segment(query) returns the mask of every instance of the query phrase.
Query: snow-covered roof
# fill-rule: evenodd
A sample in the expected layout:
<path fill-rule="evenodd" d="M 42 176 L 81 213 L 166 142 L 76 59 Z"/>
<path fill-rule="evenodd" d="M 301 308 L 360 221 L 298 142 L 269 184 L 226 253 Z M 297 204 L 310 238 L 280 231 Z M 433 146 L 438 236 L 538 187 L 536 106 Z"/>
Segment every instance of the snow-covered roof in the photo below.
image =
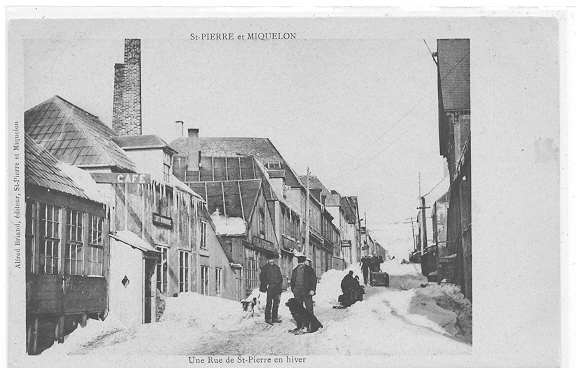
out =
<path fill-rule="evenodd" d="M 74 166 L 68 164 L 63 162 L 58 162 L 57 167 L 74 181 L 78 187 L 80 187 L 86 196 L 90 199 L 97 202 L 108 204 L 110 204 L 102 186 L 95 182 L 90 173 L 84 170 Z"/>
<path fill-rule="evenodd" d="M 227 217 L 220 214 L 217 208 L 216 211 L 210 216 L 214 224 L 217 235 L 229 236 L 240 235 L 245 235 L 247 228 L 247 224 L 242 218 L 238 217 Z"/>
<path fill-rule="evenodd" d="M 159 252 L 147 242 L 134 233 L 128 230 L 122 230 L 117 232 L 114 234 L 110 234 L 110 237 L 136 248 L 145 252 Z"/>

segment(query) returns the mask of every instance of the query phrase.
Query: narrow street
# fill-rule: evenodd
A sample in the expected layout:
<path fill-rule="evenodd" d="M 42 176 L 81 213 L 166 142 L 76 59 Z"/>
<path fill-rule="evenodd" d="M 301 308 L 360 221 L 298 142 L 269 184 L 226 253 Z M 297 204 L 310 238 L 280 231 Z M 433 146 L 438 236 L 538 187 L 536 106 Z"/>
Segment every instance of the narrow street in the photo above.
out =
<path fill-rule="evenodd" d="M 388 267 L 392 275 L 389 288 L 366 286 L 365 299 L 346 309 L 334 309 L 341 279 L 347 272 L 332 270 L 325 274 L 318 286 L 315 313 L 324 327 L 314 334 L 295 335 L 287 332 L 295 326 L 284 301 L 291 297 L 291 292 L 283 292 L 279 312 L 283 322 L 269 326 L 264 322 L 262 312 L 257 310 L 254 317 L 243 318 L 239 303 L 216 298 L 208 300 L 203 296 L 193 293 L 185 297 L 171 298 L 170 303 L 178 301 L 179 305 L 169 304 L 160 322 L 127 329 L 114 324 L 113 319 L 100 322 L 91 320 L 88 327 L 77 331 L 63 344 L 57 344 L 43 354 L 146 354 L 199 356 L 220 355 L 366 355 L 431 354 L 471 354 L 471 330 L 466 330 L 466 324 L 471 325 L 471 314 L 464 318 L 460 308 L 461 294 L 454 292 L 453 286 L 428 283 L 418 272 L 419 266 L 412 264 L 394 265 L 390 261 Z"/>

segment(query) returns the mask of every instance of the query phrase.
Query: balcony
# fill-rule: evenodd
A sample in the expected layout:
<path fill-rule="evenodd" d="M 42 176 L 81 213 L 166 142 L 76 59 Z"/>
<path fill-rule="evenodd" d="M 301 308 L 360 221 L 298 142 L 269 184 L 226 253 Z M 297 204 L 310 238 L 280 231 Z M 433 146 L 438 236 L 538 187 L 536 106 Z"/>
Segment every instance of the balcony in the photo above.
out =
<path fill-rule="evenodd" d="M 299 249 L 299 247 L 298 243 L 294 240 L 284 235 L 282 235 L 282 245 L 284 249 L 290 250 Z"/>
<path fill-rule="evenodd" d="M 275 253 L 277 253 L 277 251 L 274 246 L 274 243 L 262 238 L 253 235 L 252 240 L 252 246 L 260 250 L 263 250 Z"/>

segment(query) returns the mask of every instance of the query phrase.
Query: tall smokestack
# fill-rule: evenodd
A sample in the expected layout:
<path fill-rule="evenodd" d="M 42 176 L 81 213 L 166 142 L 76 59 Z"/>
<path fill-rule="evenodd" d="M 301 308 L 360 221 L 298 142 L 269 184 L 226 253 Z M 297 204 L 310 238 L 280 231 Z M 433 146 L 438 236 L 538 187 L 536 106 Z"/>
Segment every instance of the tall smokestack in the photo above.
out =
<path fill-rule="evenodd" d="M 188 171 L 199 171 L 200 150 L 199 143 L 199 129 L 190 128 L 188 131 L 187 147 L 187 151 Z"/>
<path fill-rule="evenodd" d="M 141 43 L 140 39 L 125 39 L 124 63 L 115 65 L 114 93 L 113 116 L 112 129 L 119 135 L 142 135 L 141 108 Z"/>

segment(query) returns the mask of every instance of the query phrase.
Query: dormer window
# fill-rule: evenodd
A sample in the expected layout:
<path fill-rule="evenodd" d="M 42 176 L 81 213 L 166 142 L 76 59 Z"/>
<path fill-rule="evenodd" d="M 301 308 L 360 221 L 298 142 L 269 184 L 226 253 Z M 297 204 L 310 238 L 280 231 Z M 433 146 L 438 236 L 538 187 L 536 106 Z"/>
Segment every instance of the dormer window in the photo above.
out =
<path fill-rule="evenodd" d="M 265 163 L 265 167 L 268 169 L 273 170 L 282 170 L 281 163 L 279 160 L 270 160 Z"/>
<path fill-rule="evenodd" d="M 164 151 L 163 166 L 163 180 L 168 183 L 170 182 L 171 164 L 171 160 L 172 156 L 165 152 Z"/>

